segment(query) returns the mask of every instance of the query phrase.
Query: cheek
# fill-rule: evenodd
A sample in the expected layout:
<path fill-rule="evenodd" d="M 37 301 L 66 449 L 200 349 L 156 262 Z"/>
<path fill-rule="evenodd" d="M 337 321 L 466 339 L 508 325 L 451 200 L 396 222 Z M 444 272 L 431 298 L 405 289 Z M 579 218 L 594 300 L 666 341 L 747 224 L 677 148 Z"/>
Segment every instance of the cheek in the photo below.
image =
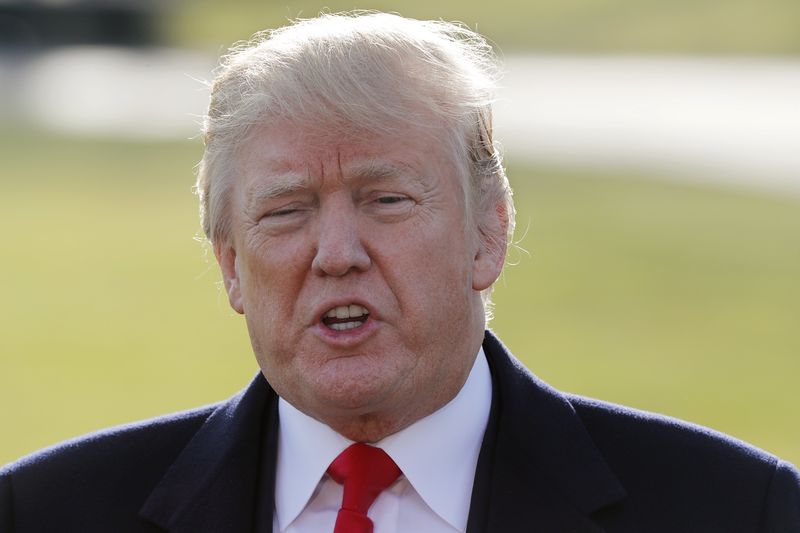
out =
<path fill-rule="evenodd" d="M 245 315 L 248 311 L 259 314 L 262 320 L 271 315 L 289 316 L 291 309 L 290 304 L 294 303 L 296 299 L 311 263 L 313 249 L 301 238 L 270 239 L 252 240 L 244 247 L 244 252 L 240 254 L 242 294 L 245 305 Z"/>
<path fill-rule="evenodd" d="M 471 272 L 471 256 L 462 225 L 457 225 L 438 223 L 434 220 L 429 223 L 410 226 L 400 235 L 386 236 L 382 241 L 389 244 L 381 262 L 385 268 L 381 269 L 386 281 L 396 294 L 403 314 L 421 317 L 425 324 L 433 324 L 449 315 L 450 310 L 467 302 L 472 293 Z M 424 310 L 441 309 L 432 316 Z"/>

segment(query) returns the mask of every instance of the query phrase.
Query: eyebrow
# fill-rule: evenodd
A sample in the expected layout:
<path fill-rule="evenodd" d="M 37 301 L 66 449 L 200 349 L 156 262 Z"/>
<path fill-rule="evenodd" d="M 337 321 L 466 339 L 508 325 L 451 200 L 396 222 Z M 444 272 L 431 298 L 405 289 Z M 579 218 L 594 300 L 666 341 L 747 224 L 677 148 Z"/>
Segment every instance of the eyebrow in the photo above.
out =
<path fill-rule="evenodd" d="M 401 163 L 378 161 L 369 161 L 361 165 L 348 169 L 347 181 L 368 182 L 374 182 L 387 181 L 401 178 L 420 182 L 422 178 L 415 169 L 408 165 Z"/>
<path fill-rule="evenodd" d="M 245 207 L 248 211 L 257 208 L 258 205 L 267 200 L 283 197 L 309 188 L 311 180 L 310 176 L 306 174 L 288 173 L 272 175 L 265 176 L 263 179 L 258 179 L 256 184 L 247 189 L 245 196 Z"/>

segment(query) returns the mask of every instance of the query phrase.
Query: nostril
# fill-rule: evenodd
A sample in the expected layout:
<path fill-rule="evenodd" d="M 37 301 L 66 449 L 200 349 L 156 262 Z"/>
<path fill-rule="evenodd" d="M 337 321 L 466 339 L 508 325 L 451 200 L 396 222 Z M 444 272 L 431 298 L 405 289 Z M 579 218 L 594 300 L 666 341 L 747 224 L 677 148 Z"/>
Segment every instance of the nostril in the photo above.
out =
<path fill-rule="evenodd" d="M 312 268 L 318 273 L 333 276 L 344 276 L 352 270 L 359 271 L 365 271 L 371 266 L 371 260 L 365 248 L 358 239 L 345 239 L 335 243 L 329 242 L 321 242 L 317 249 L 312 262 Z"/>

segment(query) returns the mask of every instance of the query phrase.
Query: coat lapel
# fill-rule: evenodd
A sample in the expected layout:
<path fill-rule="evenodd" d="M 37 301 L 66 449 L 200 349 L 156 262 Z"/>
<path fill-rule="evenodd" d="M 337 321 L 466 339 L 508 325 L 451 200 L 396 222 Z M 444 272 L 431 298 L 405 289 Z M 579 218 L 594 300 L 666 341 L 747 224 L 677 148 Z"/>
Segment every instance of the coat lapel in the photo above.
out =
<path fill-rule="evenodd" d="M 487 332 L 483 346 L 493 375 L 493 392 L 492 409 L 477 468 L 467 533 L 492 532 L 566 531 L 585 533 L 600 533 L 604 531 L 591 520 L 591 514 L 626 497 L 624 490 L 603 459 L 567 398 L 535 377 L 516 360 L 492 333 Z"/>
<path fill-rule="evenodd" d="M 173 533 L 195 533 L 201 531 L 249 532 L 258 527 L 265 531 L 271 531 L 276 450 L 277 446 L 265 447 L 277 434 L 277 397 L 260 373 L 246 390 L 223 404 L 212 414 L 181 453 L 151 494 L 140 512 L 140 516 Z M 261 453 L 261 449 L 268 449 L 268 453 Z"/>

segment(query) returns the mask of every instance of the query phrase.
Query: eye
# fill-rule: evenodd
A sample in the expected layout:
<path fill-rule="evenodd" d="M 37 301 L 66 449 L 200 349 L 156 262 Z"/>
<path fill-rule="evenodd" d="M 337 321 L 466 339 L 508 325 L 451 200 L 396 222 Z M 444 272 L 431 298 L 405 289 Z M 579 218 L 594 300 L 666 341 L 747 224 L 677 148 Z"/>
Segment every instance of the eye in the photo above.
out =
<path fill-rule="evenodd" d="M 307 210 L 308 206 L 301 202 L 291 202 L 286 204 L 274 207 L 274 208 L 267 210 L 262 214 L 262 218 L 268 218 L 277 219 L 289 217 Z"/>
<path fill-rule="evenodd" d="M 363 202 L 362 207 L 366 212 L 378 220 L 391 221 L 395 221 L 405 217 L 412 213 L 415 201 L 412 197 L 406 194 L 399 192 L 376 191 L 367 195 Z"/>
<path fill-rule="evenodd" d="M 305 214 L 309 212 L 309 206 L 302 203 L 292 202 L 292 203 L 271 209 L 264 212 L 260 217 L 260 223 L 272 226 L 278 225 L 283 226 L 287 224 L 293 224 L 303 219 Z"/>
<path fill-rule="evenodd" d="M 299 208 L 290 207 L 286 207 L 288 208 L 283 208 L 266 213 L 263 217 L 280 217 L 290 215 L 299 211 Z"/>
<path fill-rule="evenodd" d="M 387 205 L 396 204 L 410 199 L 404 196 L 394 195 L 385 195 L 387 196 L 382 196 L 376 199 L 376 202 L 380 204 Z"/>

